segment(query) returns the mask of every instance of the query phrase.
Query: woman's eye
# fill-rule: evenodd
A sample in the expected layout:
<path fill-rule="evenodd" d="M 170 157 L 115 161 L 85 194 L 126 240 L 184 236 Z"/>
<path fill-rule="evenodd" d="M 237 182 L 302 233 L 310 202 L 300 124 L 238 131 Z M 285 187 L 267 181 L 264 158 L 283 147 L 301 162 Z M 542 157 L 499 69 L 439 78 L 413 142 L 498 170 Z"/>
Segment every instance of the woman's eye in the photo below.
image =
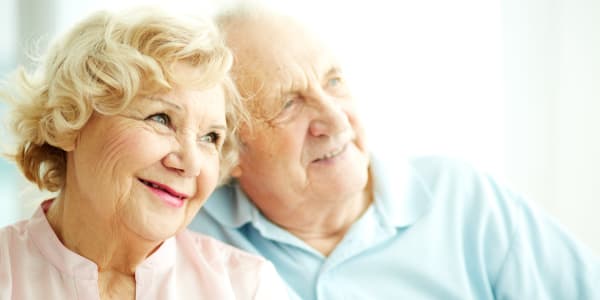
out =
<path fill-rule="evenodd" d="M 200 138 L 201 143 L 202 142 L 216 144 L 220 141 L 220 136 L 219 134 L 215 132 L 211 132 L 211 133 L 205 135 Z"/>
<path fill-rule="evenodd" d="M 171 125 L 171 121 L 169 116 L 167 114 L 163 113 L 159 113 L 150 116 L 147 118 L 145 119 L 148 120 L 153 121 L 165 126 L 167 126 L 167 127 Z"/>

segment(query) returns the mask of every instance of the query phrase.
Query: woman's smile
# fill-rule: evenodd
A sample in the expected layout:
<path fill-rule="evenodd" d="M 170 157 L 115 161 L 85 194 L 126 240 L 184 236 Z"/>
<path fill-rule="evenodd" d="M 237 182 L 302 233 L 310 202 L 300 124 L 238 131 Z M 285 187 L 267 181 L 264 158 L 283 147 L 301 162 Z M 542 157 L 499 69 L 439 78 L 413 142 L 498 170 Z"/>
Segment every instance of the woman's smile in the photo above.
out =
<path fill-rule="evenodd" d="M 167 185 L 151 181 L 145 180 L 140 178 L 139 181 L 147 187 L 152 193 L 156 195 L 165 203 L 173 207 L 179 208 L 179 207 L 183 206 L 184 202 L 189 198 L 189 195 L 182 193 L 178 192 L 172 188 Z"/>

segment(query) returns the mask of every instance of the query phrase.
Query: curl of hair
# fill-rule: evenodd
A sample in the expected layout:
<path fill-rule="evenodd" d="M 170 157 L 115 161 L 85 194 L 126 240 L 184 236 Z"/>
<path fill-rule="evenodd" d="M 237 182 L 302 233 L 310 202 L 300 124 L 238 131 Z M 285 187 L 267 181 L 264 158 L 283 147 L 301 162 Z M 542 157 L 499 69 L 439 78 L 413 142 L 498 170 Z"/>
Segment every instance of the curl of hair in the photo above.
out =
<path fill-rule="evenodd" d="M 123 110 L 137 97 L 168 92 L 176 85 L 185 84 L 201 88 L 206 87 L 221 86 L 225 92 L 227 105 L 228 138 L 221 154 L 221 183 L 225 179 L 231 167 L 236 163 L 238 144 L 234 133 L 242 121 L 247 119 L 239 96 L 229 76 L 233 58 L 216 27 L 211 22 L 201 19 L 170 15 L 154 9 L 144 8 L 120 14 L 101 12 L 93 14 L 74 27 L 62 38 L 53 44 L 36 70 L 30 74 L 21 68 L 2 94 L 12 106 L 10 125 L 17 140 L 17 149 L 11 156 L 29 181 L 34 182 L 41 190 L 58 191 L 65 185 L 66 153 L 75 143 L 80 130 L 87 122 L 94 112 L 107 115 L 115 115 Z M 198 70 L 193 78 L 177 78 L 173 71 L 174 63 L 187 63 Z"/>

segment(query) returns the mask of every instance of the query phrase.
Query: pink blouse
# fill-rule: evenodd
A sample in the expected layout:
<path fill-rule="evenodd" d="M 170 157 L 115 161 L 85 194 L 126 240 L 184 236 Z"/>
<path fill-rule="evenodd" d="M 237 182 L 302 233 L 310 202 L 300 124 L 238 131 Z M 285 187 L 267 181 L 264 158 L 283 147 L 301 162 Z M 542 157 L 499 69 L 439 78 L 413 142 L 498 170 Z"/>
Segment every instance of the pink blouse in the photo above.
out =
<path fill-rule="evenodd" d="M 136 269 L 135 275 L 136 287 L 136 299 L 288 299 L 286 289 L 271 263 L 260 257 L 249 254 L 208 237 L 185 230 L 166 241 Z M 44 209 L 48 202 L 44 202 L 30 219 L 0 229 L 0 299 L 100 299 L 98 284 L 97 264 L 65 248 L 47 222 Z"/>

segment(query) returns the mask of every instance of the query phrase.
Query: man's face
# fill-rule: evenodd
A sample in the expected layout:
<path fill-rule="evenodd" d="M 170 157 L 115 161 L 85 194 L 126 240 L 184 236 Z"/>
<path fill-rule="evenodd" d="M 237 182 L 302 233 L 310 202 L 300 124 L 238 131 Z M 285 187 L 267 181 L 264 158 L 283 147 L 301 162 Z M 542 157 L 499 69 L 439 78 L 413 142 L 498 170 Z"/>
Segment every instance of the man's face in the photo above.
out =
<path fill-rule="evenodd" d="M 242 30 L 230 32 L 229 39 L 237 58 L 235 71 L 238 75 L 238 86 L 245 97 L 254 120 L 252 130 L 242 130 L 241 135 L 243 145 L 240 157 L 240 165 L 232 174 L 237 177 L 243 189 L 267 217 L 288 217 L 303 212 L 305 207 L 344 202 L 362 196 L 368 179 L 368 155 L 365 146 L 364 133 L 358 118 L 355 105 L 339 65 L 327 49 L 299 26 L 280 21 L 270 23 L 245 25 Z"/>

